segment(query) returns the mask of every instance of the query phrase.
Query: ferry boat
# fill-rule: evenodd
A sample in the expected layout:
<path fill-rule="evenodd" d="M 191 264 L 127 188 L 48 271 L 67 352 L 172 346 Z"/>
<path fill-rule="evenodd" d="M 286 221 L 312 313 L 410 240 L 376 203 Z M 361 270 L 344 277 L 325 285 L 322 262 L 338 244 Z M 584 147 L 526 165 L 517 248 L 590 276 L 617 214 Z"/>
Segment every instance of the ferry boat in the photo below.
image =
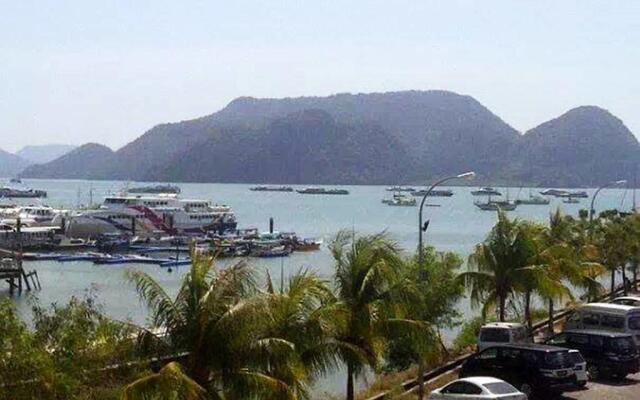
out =
<path fill-rule="evenodd" d="M 293 188 L 289 186 L 254 186 L 256 187 L 252 187 L 248 190 L 253 191 L 260 191 L 279 192 L 293 192 Z"/>
<path fill-rule="evenodd" d="M 149 186 L 135 187 L 127 189 L 128 193 L 153 194 L 177 194 L 181 193 L 180 187 L 173 185 L 157 185 L 153 186 Z"/>
<path fill-rule="evenodd" d="M 415 190 L 415 188 L 411 187 L 394 186 L 392 186 L 394 187 L 390 187 L 386 188 L 386 191 L 395 192 L 414 192 Z"/>
<path fill-rule="evenodd" d="M 343 189 L 329 189 L 321 188 L 309 187 L 295 191 L 300 194 L 325 195 L 348 195 L 350 191 Z"/>
<path fill-rule="evenodd" d="M 488 187 L 484 187 L 477 190 L 470 192 L 474 196 L 500 196 L 503 194 L 494 188 Z"/>
<path fill-rule="evenodd" d="M 228 205 L 212 205 L 209 201 L 203 200 L 181 199 L 174 195 L 141 196 L 122 195 L 107 197 L 98 210 L 87 210 L 76 215 L 67 217 L 66 230 L 69 236 L 82 238 L 95 237 L 102 234 L 125 233 L 142 236 L 187 234 L 192 233 L 202 233 L 213 231 L 220 233 L 235 229 L 237 225 L 234 212 Z M 54 219 L 53 224 L 60 222 Z"/>
<path fill-rule="evenodd" d="M 545 196 L 564 197 L 568 196 L 569 192 L 565 191 L 566 190 L 551 189 L 547 189 L 539 193 Z"/>
<path fill-rule="evenodd" d="M 453 191 L 446 189 L 448 190 L 440 190 L 436 189 L 431 191 L 428 195 L 430 197 L 449 197 L 453 196 Z M 410 193 L 414 196 L 418 197 L 423 196 L 427 194 L 427 190 L 417 190 Z"/>
<path fill-rule="evenodd" d="M 0 187 L 0 198 L 42 198 L 47 197 L 47 192 L 42 190 L 26 189 L 21 189 L 6 187 Z"/>
<path fill-rule="evenodd" d="M 496 201 L 490 200 L 485 203 L 479 202 L 474 202 L 474 205 L 480 209 L 486 211 L 496 211 L 500 210 L 505 211 L 512 211 L 516 209 L 518 205 L 514 202 L 508 201 Z"/>
<path fill-rule="evenodd" d="M 17 223 L 17 219 L 20 218 L 21 224 L 28 226 L 48 226 L 53 225 L 53 220 L 60 215 L 68 214 L 69 211 L 53 209 L 52 207 L 46 206 L 28 205 L 30 206 L 23 206 L 3 207 L 0 211 L 0 218 L 4 224 L 5 223 L 14 225 Z"/>

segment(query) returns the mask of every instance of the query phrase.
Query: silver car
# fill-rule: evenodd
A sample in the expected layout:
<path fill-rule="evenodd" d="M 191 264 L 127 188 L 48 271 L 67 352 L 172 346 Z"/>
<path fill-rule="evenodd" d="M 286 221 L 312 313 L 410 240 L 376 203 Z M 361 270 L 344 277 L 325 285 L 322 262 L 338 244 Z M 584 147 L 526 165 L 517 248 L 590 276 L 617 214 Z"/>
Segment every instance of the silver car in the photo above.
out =
<path fill-rule="evenodd" d="M 456 380 L 442 387 L 431 392 L 428 398 L 430 400 L 485 400 L 489 399 L 512 400 L 527 400 L 527 396 L 505 381 L 491 377 L 469 377 Z"/>
<path fill-rule="evenodd" d="M 576 379 L 576 383 L 580 386 L 586 386 L 588 379 L 587 367 L 587 363 L 579 351 L 574 349 L 569 349 L 569 357 L 574 364 L 574 368 Z"/>

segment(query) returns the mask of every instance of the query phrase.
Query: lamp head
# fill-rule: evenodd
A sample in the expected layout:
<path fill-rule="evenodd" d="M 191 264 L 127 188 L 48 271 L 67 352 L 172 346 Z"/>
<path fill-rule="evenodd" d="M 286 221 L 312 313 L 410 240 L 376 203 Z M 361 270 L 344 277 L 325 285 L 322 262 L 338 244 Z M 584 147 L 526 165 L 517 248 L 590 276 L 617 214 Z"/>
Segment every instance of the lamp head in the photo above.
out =
<path fill-rule="evenodd" d="M 613 182 L 617 185 L 622 185 L 627 183 L 627 180 L 620 180 Z"/>
<path fill-rule="evenodd" d="M 468 172 L 467 172 L 457 175 L 456 178 L 463 178 L 472 179 L 475 177 L 476 173 L 474 171 L 470 171 Z"/>

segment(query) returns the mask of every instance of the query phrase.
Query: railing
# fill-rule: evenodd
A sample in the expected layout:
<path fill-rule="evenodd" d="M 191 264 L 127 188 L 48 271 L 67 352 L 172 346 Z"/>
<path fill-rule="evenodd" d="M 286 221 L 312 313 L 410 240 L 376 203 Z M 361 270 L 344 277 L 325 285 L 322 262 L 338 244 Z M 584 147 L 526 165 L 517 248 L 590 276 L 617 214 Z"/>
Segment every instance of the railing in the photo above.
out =
<path fill-rule="evenodd" d="M 423 376 L 423 381 L 425 385 L 431 381 L 441 377 L 446 374 L 455 371 L 470 357 L 475 353 L 467 353 L 432 370 L 427 372 Z M 418 386 L 418 377 L 402 382 L 401 385 L 403 392 L 400 396 L 409 394 L 416 390 Z M 624 287 L 620 286 L 612 293 L 608 293 L 600 297 L 596 298 L 596 302 L 614 298 L 618 296 L 624 292 Z M 572 307 L 558 312 L 554 314 L 553 319 L 554 323 L 565 318 L 571 314 L 574 310 Z M 533 335 L 545 329 L 549 323 L 548 318 L 532 325 L 532 335 Z M 387 400 L 392 391 L 384 391 L 365 400 Z M 638 282 L 633 282 L 633 288 L 637 287 Z"/>

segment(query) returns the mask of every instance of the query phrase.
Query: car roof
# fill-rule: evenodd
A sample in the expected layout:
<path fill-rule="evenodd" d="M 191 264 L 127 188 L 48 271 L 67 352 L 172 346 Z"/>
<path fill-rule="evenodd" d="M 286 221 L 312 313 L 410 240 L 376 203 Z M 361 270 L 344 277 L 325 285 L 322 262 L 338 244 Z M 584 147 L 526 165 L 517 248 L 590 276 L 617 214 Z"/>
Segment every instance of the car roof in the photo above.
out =
<path fill-rule="evenodd" d="M 500 379 L 494 377 L 482 376 L 475 376 L 473 377 L 459 378 L 458 381 L 463 381 L 481 385 L 483 385 L 492 383 L 505 382 Z"/>
<path fill-rule="evenodd" d="M 629 311 L 633 311 L 640 310 L 640 307 L 608 303 L 588 303 L 578 308 L 578 309 L 583 309 L 590 310 L 588 309 L 608 310 Z"/>
<path fill-rule="evenodd" d="M 623 332 L 618 332 L 602 330 L 585 330 L 573 329 L 563 330 L 562 334 L 563 333 L 570 333 L 590 335 L 596 336 L 613 337 L 613 338 L 618 337 L 628 337 L 633 336 L 629 333 Z"/>
<path fill-rule="evenodd" d="M 510 348 L 549 352 L 567 351 L 567 349 L 562 347 L 533 343 L 507 343 L 496 346 L 491 346 L 486 349 L 495 348 Z"/>
<path fill-rule="evenodd" d="M 522 328 L 525 326 L 521 323 L 509 322 L 491 322 L 483 325 L 481 328 Z"/>
<path fill-rule="evenodd" d="M 640 300 L 640 295 L 629 295 L 627 296 L 622 296 L 614 298 L 613 301 L 618 300 L 636 300 L 636 301 Z"/>

